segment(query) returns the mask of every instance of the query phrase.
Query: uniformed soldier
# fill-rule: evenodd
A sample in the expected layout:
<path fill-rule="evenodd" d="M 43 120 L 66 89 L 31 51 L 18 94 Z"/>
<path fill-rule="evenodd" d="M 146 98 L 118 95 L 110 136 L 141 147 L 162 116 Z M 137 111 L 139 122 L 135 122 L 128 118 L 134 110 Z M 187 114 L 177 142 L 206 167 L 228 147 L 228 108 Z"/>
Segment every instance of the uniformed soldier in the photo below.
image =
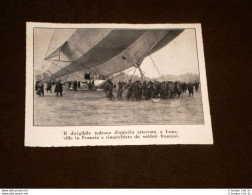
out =
<path fill-rule="evenodd" d="M 77 81 L 74 81 L 73 83 L 73 87 L 74 91 L 77 91 Z"/>
<path fill-rule="evenodd" d="M 194 88 L 192 83 L 190 81 L 188 85 L 189 97 L 192 95 L 192 98 L 194 93 Z"/>
<path fill-rule="evenodd" d="M 61 81 L 59 80 L 56 85 L 55 87 L 55 91 L 53 92 L 57 92 L 56 93 L 57 98 L 59 93 L 62 98 L 63 87 Z"/>
<path fill-rule="evenodd" d="M 52 85 L 51 81 L 49 81 L 45 84 L 47 84 L 46 88 L 47 94 L 49 90 L 52 94 Z"/>
<path fill-rule="evenodd" d="M 41 80 L 38 84 L 38 92 L 39 96 L 44 96 L 44 85 L 42 81 Z"/>

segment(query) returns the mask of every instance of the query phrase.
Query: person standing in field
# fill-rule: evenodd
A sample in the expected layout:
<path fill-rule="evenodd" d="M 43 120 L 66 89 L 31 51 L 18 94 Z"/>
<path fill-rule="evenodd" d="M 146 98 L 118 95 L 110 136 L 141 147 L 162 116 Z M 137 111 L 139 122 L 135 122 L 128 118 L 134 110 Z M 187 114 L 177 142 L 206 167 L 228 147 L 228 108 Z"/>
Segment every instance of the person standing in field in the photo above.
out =
<path fill-rule="evenodd" d="M 73 83 L 73 87 L 74 91 L 77 91 L 77 87 L 78 85 L 76 79 Z"/>
<path fill-rule="evenodd" d="M 190 81 L 188 85 L 189 97 L 192 95 L 193 98 L 194 91 L 194 87 L 192 83 Z"/>
<path fill-rule="evenodd" d="M 46 90 L 48 94 L 48 92 L 49 90 L 51 94 L 52 92 L 52 85 L 51 81 L 48 81 L 46 84 Z"/>
<path fill-rule="evenodd" d="M 196 92 L 198 92 L 199 86 L 199 82 L 196 82 L 196 80 L 194 86 L 195 84 L 195 88 Z"/>
<path fill-rule="evenodd" d="M 40 96 L 44 96 L 44 85 L 42 81 L 41 80 L 38 84 L 38 95 Z"/>
<path fill-rule="evenodd" d="M 124 84 L 119 81 L 118 85 L 119 87 L 117 95 L 117 98 L 120 99 L 122 98 L 122 94 L 124 90 L 123 85 Z"/>
<path fill-rule="evenodd" d="M 59 93 L 62 98 L 63 87 L 61 81 L 59 80 L 56 85 L 55 87 L 55 91 L 53 92 L 57 92 L 56 93 L 57 98 Z"/>
<path fill-rule="evenodd" d="M 88 84 L 88 88 L 91 92 L 92 90 L 92 81 L 89 81 Z"/>
<path fill-rule="evenodd" d="M 35 86 L 35 91 L 38 91 L 38 86 L 40 81 L 36 81 Z"/>

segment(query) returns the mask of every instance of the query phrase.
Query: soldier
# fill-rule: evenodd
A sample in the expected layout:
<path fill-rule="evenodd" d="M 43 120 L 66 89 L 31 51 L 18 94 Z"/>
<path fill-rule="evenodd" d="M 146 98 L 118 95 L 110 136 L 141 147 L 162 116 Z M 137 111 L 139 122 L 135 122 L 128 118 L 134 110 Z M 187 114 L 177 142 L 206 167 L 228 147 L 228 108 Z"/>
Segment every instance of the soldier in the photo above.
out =
<path fill-rule="evenodd" d="M 74 91 L 77 91 L 77 81 L 74 81 L 73 83 L 73 87 Z"/>
<path fill-rule="evenodd" d="M 194 93 L 194 88 L 192 83 L 190 81 L 188 85 L 189 97 L 190 97 L 192 93 L 192 98 Z"/>
<path fill-rule="evenodd" d="M 57 93 L 56 95 L 58 98 L 58 94 L 59 92 L 61 97 L 62 97 L 63 87 L 61 81 L 59 80 L 56 85 L 55 87 L 55 91 L 53 91 Z"/>
<path fill-rule="evenodd" d="M 118 99 L 121 99 L 122 98 L 122 94 L 124 90 L 123 85 L 124 84 L 120 82 L 119 81 L 118 86 L 119 87 L 117 95 Z"/>
<path fill-rule="evenodd" d="M 187 87 L 185 82 L 183 82 L 182 85 L 182 92 L 185 93 L 186 93 Z"/>
<path fill-rule="evenodd" d="M 131 99 L 134 100 L 132 99 L 139 100 L 140 100 L 142 95 L 142 85 L 140 81 L 134 81 L 136 82 L 132 83 L 132 94 Z"/>
<path fill-rule="evenodd" d="M 155 96 L 155 88 L 154 83 L 150 81 L 149 92 L 150 90 L 150 98 L 154 98 Z"/>
<path fill-rule="evenodd" d="M 129 100 L 132 96 L 133 88 L 130 80 L 129 83 L 125 86 L 128 88 L 127 95 L 127 100 Z"/>
<path fill-rule="evenodd" d="M 92 82 L 90 80 L 88 83 L 88 88 L 91 92 L 92 90 Z"/>
<path fill-rule="evenodd" d="M 160 88 L 161 88 L 160 92 L 160 96 L 162 99 L 166 99 L 166 94 L 167 96 L 166 91 L 167 93 L 167 87 L 166 82 L 162 82 L 164 83 L 161 83 Z"/>
<path fill-rule="evenodd" d="M 44 85 L 42 81 L 41 80 L 38 84 L 38 93 L 40 97 L 41 95 L 44 96 Z"/>
<path fill-rule="evenodd" d="M 200 83 L 195 81 L 195 88 L 196 92 L 198 92 L 199 84 Z"/>
<path fill-rule="evenodd" d="M 150 99 L 153 93 L 153 91 L 152 93 L 153 89 L 152 84 L 153 86 L 152 81 L 150 81 L 147 83 L 146 90 L 146 94 L 145 99 L 148 100 Z"/>
<path fill-rule="evenodd" d="M 38 85 L 40 81 L 36 81 L 35 86 L 35 91 L 38 91 Z"/>
<path fill-rule="evenodd" d="M 145 99 L 149 98 L 146 96 L 148 96 L 147 92 L 148 94 L 147 89 L 147 84 L 145 80 L 143 83 L 142 91 L 142 95 L 146 98 Z"/>
<path fill-rule="evenodd" d="M 113 89 L 113 84 L 109 78 L 104 84 L 104 91 L 106 94 L 106 98 L 107 96 L 108 100 L 114 100 Z"/>
<path fill-rule="evenodd" d="M 126 85 L 125 88 L 128 89 L 131 85 L 131 78 Z"/>
<path fill-rule="evenodd" d="M 52 92 L 52 85 L 51 81 L 49 81 L 45 84 L 47 84 L 46 88 L 47 94 L 48 92 L 49 90 L 51 94 Z"/>
<path fill-rule="evenodd" d="M 175 84 L 175 91 L 176 97 L 178 97 L 179 98 L 181 94 L 182 90 L 181 89 L 181 85 L 180 81 L 176 81 Z"/>

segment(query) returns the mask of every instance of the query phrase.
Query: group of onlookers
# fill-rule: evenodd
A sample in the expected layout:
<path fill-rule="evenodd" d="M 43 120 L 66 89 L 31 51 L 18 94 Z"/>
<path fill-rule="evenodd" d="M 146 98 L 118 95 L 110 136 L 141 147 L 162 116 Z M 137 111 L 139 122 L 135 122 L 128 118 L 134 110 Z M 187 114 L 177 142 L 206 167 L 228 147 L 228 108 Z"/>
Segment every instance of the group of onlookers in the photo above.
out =
<path fill-rule="evenodd" d="M 136 100 L 141 100 L 143 96 L 146 100 L 153 98 L 160 98 L 164 99 L 169 98 L 175 98 L 175 97 L 179 98 L 182 94 L 187 92 L 188 89 L 188 93 L 190 97 L 194 95 L 194 90 L 197 92 L 199 88 L 199 82 L 197 81 L 193 82 L 195 83 L 190 82 L 186 83 L 187 82 L 174 81 L 176 82 L 168 81 L 164 82 L 154 81 L 145 81 L 143 82 L 139 81 L 131 82 L 131 80 L 130 79 L 128 83 L 119 81 L 116 85 L 114 82 L 113 84 L 111 80 L 109 80 L 105 83 L 104 88 L 104 90 L 109 100 L 113 100 L 113 89 L 117 86 L 118 88 L 117 93 L 117 97 L 118 99 L 122 99 L 122 95 L 125 89 L 127 89 L 126 97 L 129 101 L 129 99 Z"/>
<path fill-rule="evenodd" d="M 54 81 L 48 81 L 44 84 L 42 80 L 38 80 L 37 82 L 36 80 L 35 89 L 36 93 L 40 96 L 44 96 L 44 87 L 46 84 L 46 90 L 48 94 L 48 92 L 52 93 L 52 88 L 55 84 L 54 93 L 55 91 L 57 98 L 60 95 L 62 97 L 63 88 L 62 83 L 59 79 L 59 81 L 55 83 Z"/>

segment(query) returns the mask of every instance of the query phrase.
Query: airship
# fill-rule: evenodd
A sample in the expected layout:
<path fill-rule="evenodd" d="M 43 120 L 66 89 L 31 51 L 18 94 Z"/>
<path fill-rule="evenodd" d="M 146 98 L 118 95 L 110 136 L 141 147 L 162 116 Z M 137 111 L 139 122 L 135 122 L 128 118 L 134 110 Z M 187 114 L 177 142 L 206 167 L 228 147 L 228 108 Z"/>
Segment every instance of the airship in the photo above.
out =
<path fill-rule="evenodd" d="M 126 70 L 133 67 L 141 69 L 141 64 L 146 57 L 149 56 L 165 46 L 179 35 L 184 29 L 104 29 L 90 29 L 56 29 L 50 41 L 46 55 L 44 59 L 45 60 L 51 63 L 48 69 L 43 72 L 42 75 L 44 79 L 55 79 L 70 75 L 80 71 L 85 71 L 87 74 L 92 72 L 98 75 L 109 76 Z"/>

